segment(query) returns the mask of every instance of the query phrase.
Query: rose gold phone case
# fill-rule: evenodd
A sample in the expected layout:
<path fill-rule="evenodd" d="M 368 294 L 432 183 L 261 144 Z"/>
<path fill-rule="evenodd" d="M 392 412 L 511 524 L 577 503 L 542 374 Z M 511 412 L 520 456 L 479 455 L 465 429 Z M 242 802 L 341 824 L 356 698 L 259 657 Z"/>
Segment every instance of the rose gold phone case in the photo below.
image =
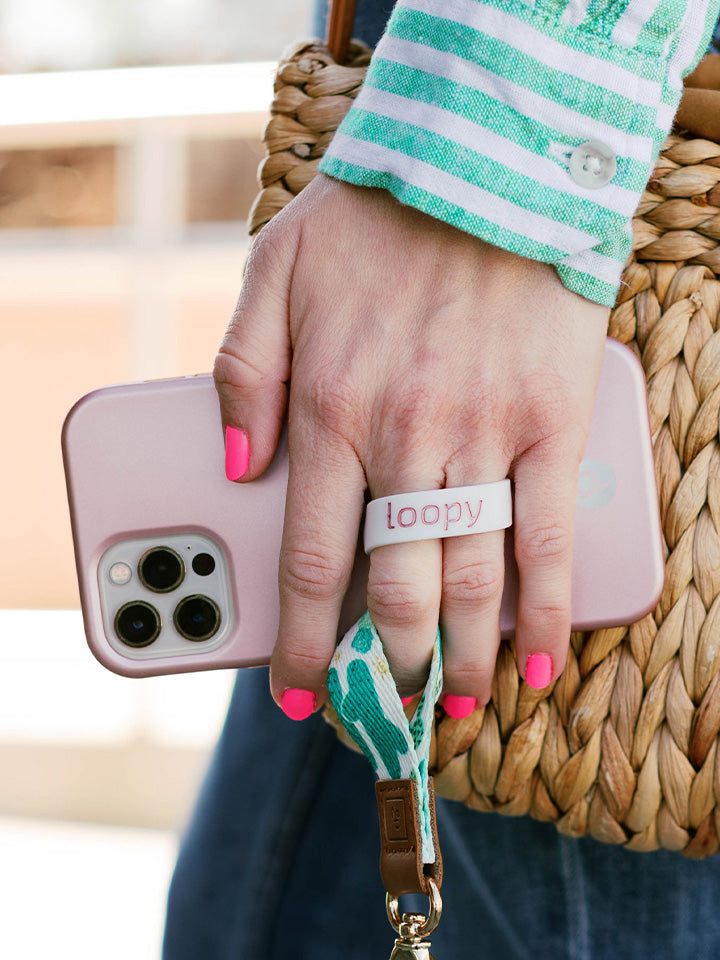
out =
<path fill-rule="evenodd" d="M 224 476 L 224 453 L 218 402 L 210 375 L 122 385 L 96 390 L 78 401 L 67 416 L 63 430 L 63 451 L 82 608 L 88 642 L 94 655 L 108 668 L 127 677 L 267 664 L 276 638 L 279 616 L 277 573 L 287 481 L 287 448 L 284 436 L 268 472 L 250 484 L 230 483 Z M 573 569 L 572 617 L 574 629 L 623 624 L 638 619 L 654 607 L 662 590 L 664 565 L 643 372 L 632 352 L 609 339 L 578 491 Z M 98 579 L 99 561 L 108 548 L 119 541 L 151 537 L 161 544 L 165 535 L 198 533 L 211 538 L 224 554 L 229 578 L 232 628 L 221 647 L 209 651 L 197 642 L 189 645 L 187 654 L 161 657 L 146 648 L 140 660 L 131 650 L 126 657 L 109 642 L 103 620 Z M 339 630 L 340 636 L 364 610 L 367 558 L 359 551 Z M 518 572 L 512 554 L 512 527 L 506 535 L 506 582 L 501 618 L 503 636 L 513 635 Z"/>

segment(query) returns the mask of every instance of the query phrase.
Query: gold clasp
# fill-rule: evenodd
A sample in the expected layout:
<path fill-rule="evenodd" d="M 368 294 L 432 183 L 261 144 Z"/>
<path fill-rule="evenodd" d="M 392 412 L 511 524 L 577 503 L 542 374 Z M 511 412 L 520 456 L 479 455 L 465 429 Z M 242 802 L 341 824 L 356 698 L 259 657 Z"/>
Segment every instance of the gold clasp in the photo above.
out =
<path fill-rule="evenodd" d="M 424 940 L 436 927 L 440 919 L 442 911 L 442 902 L 439 890 L 434 880 L 427 878 L 430 910 L 428 916 L 415 913 L 406 913 L 400 916 L 398 898 L 386 894 L 386 908 L 389 921 L 399 935 L 389 960 L 433 960 L 430 950 L 430 943 Z"/>

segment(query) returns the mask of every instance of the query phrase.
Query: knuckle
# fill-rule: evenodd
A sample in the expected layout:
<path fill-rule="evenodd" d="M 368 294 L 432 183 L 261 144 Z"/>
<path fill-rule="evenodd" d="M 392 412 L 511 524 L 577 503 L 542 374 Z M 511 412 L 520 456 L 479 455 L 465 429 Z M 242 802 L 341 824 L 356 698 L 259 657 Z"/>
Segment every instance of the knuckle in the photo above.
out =
<path fill-rule="evenodd" d="M 478 391 L 456 411 L 451 428 L 452 452 L 447 461 L 446 469 L 461 476 L 481 462 L 488 447 L 492 446 L 499 457 L 511 462 L 515 455 L 515 444 L 513 431 L 509 427 L 509 410 L 501 403 L 502 389 L 489 393 Z"/>
<path fill-rule="evenodd" d="M 569 431 L 574 412 L 574 407 L 568 383 L 562 377 L 544 372 L 540 378 L 530 377 L 525 381 L 522 402 L 522 413 L 519 421 L 521 434 L 530 444 L 560 436 Z"/>
<path fill-rule="evenodd" d="M 262 388 L 269 378 L 263 371 L 256 366 L 247 358 L 232 350 L 229 340 L 231 336 L 227 335 L 214 361 L 213 372 L 213 377 L 216 389 L 222 398 L 240 390 L 244 391 Z"/>
<path fill-rule="evenodd" d="M 426 433 L 428 423 L 436 423 L 441 417 L 445 394 L 443 389 L 426 377 L 420 376 L 416 382 L 395 387 L 387 391 L 383 413 L 383 419 L 387 429 L 399 439 L 408 438 L 412 444 L 416 438 Z"/>
<path fill-rule="evenodd" d="M 318 547 L 312 547 L 307 545 L 301 547 L 287 548 L 283 550 L 279 571 L 279 581 L 281 593 L 313 600 L 332 600 L 344 591 L 346 578 L 333 554 Z"/>
<path fill-rule="evenodd" d="M 463 463 L 467 460 L 468 448 L 469 444 L 477 448 L 478 438 L 482 438 L 486 443 L 490 438 L 498 446 L 501 454 L 506 456 L 511 452 L 509 444 L 509 431 L 506 426 L 507 412 L 499 409 L 496 401 L 491 403 L 465 406 L 458 415 L 455 427 L 459 443 L 452 459 Z"/>
<path fill-rule="evenodd" d="M 455 678 L 461 678 L 465 682 L 475 686 L 481 686 L 492 681 L 494 673 L 496 656 L 494 648 L 483 657 L 483 650 L 477 651 L 472 655 L 473 651 L 467 651 L 466 656 L 453 657 L 451 662 L 447 664 L 446 672 Z"/>
<path fill-rule="evenodd" d="M 524 619 L 531 627 L 535 635 L 541 632 L 544 636 L 555 637 L 567 633 L 569 640 L 570 622 L 570 608 L 569 603 L 565 604 L 556 603 L 534 604 L 526 610 Z"/>
<path fill-rule="evenodd" d="M 482 606 L 499 601 L 502 594 L 504 575 L 503 567 L 494 561 L 477 561 L 445 572 L 443 582 L 443 597 L 445 602 L 455 606 Z"/>
<path fill-rule="evenodd" d="M 219 388 L 227 384 L 232 384 L 234 380 L 233 373 L 233 358 L 224 348 L 224 343 L 215 358 L 213 368 L 213 377 L 216 387 Z"/>
<path fill-rule="evenodd" d="M 302 676 L 322 672 L 327 668 L 329 658 L 326 651 L 314 648 L 306 644 L 302 646 L 284 646 L 282 653 L 284 672 L 289 676 L 297 675 Z"/>
<path fill-rule="evenodd" d="M 572 548 L 572 533 L 570 529 L 559 524 L 516 532 L 515 546 L 516 556 L 519 562 L 528 564 L 541 563 L 562 563 L 570 559 Z"/>
<path fill-rule="evenodd" d="M 479 692 L 484 695 L 489 695 L 495 671 L 495 658 L 487 660 L 471 659 L 461 660 L 457 662 L 447 663 L 444 667 L 446 686 L 465 691 Z"/>
<path fill-rule="evenodd" d="M 368 585 L 368 606 L 372 617 L 379 623 L 391 623 L 401 627 L 415 625 L 434 618 L 434 604 L 429 600 L 427 591 L 423 591 L 422 585 L 381 580 L 370 581 Z"/>
<path fill-rule="evenodd" d="M 305 387 L 299 398 L 300 404 L 308 416 L 334 432 L 344 433 L 348 425 L 356 419 L 360 403 L 358 394 L 347 378 L 335 373 L 325 373 L 314 377 Z"/>
<path fill-rule="evenodd" d="M 288 232 L 278 220 L 268 222 L 253 240 L 246 265 L 246 275 L 252 275 L 256 270 L 261 272 L 271 270 L 288 257 Z"/>

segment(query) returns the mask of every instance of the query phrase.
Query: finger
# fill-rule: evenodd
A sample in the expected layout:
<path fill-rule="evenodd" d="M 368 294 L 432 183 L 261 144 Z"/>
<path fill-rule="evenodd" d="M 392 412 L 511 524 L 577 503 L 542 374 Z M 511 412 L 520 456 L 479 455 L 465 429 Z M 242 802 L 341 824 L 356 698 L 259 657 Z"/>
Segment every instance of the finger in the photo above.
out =
<path fill-rule="evenodd" d="M 490 699 L 497 652 L 500 644 L 499 620 L 504 580 L 504 530 L 443 540 L 443 579 L 441 613 L 444 661 L 444 704 L 447 711 L 457 717 L 469 714 L 478 704 L 483 705 Z M 507 477 L 509 466 L 507 459 L 499 455 L 500 447 L 467 445 L 460 456 L 447 466 L 447 485 L 452 487 L 496 481 Z M 468 517 L 479 516 L 482 505 L 478 496 L 478 502 L 467 503 Z"/>
<path fill-rule="evenodd" d="M 438 625 L 441 590 L 442 553 L 440 541 L 434 540 L 388 545 L 376 548 L 371 554 L 367 596 L 368 610 L 382 640 L 388 662 L 399 693 L 403 697 L 413 694 L 424 687 L 427 680 Z M 403 487 L 403 492 L 429 488 L 415 485 Z"/>
<path fill-rule="evenodd" d="M 280 616 L 278 639 L 272 656 L 270 677 L 272 696 L 293 719 L 302 719 L 325 701 L 327 668 L 336 646 L 339 615 L 355 556 L 358 532 L 364 501 L 365 476 L 353 448 L 333 433 L 311 425 L 291 404 L 289 430 L 290 471 L 279 572 Z"/>
<path fill-rule="evenodd" d="M 370 556 L 367 597 L 368 609 L 381 637 L 394 680 L 401 696 L 412 695 L 425 686 L 438 627 L 441 590 L 442 555 L 441 540 L 428 540 L 386 545 L 375 549 Z M 443 483 L 441 464 L 433 465 L 437 458 L 426 449 L 435 450 L 440 444 L 424 442 L 412 424 L 402 433 L 393 428 L 395 423 L 389 420 L 387 429 L 377 440 L 368 470 L 368 484 L 372 498 L 390 497 L 395 494 L 438 489 Z M 396 416 L 401 404 L 392 404 Z"/>
<path fill-rule="evenodd" d="M 230 480 L 253 480 L 267 468 L 276 450 L 287 403 L 287 382 L 290 369 L 290 347 L 288 317 L 288 300 L 295 253 L 294 233 L 291 227 L 273 224 L 266 227 L 253 246 L 236 309 L 215 361 L 214 374 L 226 444 L 226 474 Z"/>
<path fill-rule="evenodd" d="M 515 470 L 514 521 L 515 554 L 519 572 L 519 588 L 516 635 L 516 649 L 520 673 L 532 687 L 543 688 L 557 678 L 564 668 L 570 636 L 571 618 L 571 578 L 574 517 L 580 455 L 575 450 L 548 442 L 536 445 L 520 459 Z"/>

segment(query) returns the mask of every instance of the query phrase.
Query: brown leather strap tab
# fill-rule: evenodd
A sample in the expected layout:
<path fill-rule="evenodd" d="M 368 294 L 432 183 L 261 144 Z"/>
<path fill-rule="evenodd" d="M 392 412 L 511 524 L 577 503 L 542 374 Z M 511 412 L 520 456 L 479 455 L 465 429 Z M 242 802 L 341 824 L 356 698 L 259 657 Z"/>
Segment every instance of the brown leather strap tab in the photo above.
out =
<path fill-rule="evenodd" d="M 416 783 L 413 779 L 377 781 L 376 785 L 381 839 L 380 872 L 386 891 L 396 898 L 405 893 L 429 893 L 427 878 L 431 877 L 440 889 L 442 882 L 442 859 L 437 834 L 433 780 L 429 778 L 429 799 L 433 840 L 436 856 L 435 863 L 422 865 L 420 809 Z"/>
<path fill-rule="evenodd" d="M 354 25 L 356 0 L 330 0 L 327 24 L 326 43 L 336 63 L 341 64 L 345 63 Z"/>

